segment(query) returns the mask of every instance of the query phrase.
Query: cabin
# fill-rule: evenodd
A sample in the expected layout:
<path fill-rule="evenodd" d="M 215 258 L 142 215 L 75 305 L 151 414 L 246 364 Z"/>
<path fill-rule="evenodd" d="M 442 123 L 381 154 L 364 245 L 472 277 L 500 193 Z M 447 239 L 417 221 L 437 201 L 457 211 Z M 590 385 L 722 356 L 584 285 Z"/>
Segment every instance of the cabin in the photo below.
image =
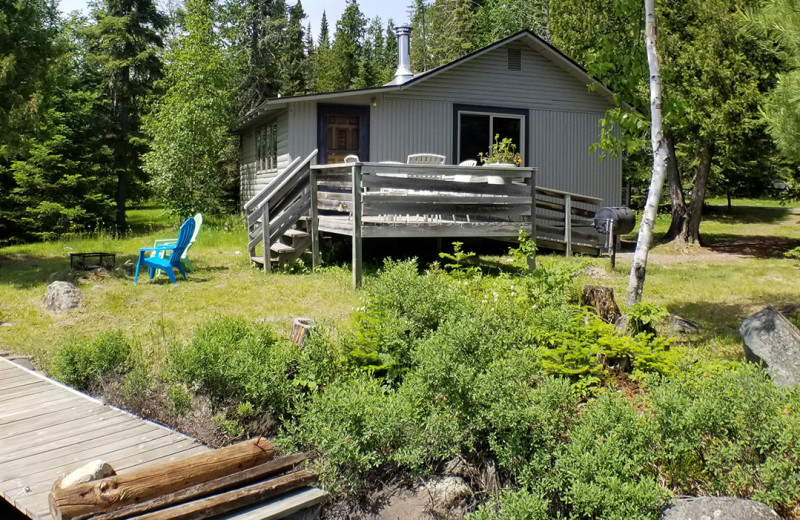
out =
<path fill-rule="evenodd" d="M 241 200 L 249 221 L 251 258 L 269 268 L 272 256 L 307 247 L 309 242 L 278 243 L 285 230 L 300 234 L 289 220 L 314 220 L 304 231 L 340 233 L 353 237 L 354 270 L 356 262 L 356 242 L 365 237 L 445 237 L 488 236 L 513 240 L 519 228 L 529 231 L 540 245 L 571 251 L 599 252 L 603 239 L 593 227 L 592 217 L 599 207 L 620 205 L 623 172 L 620 157 L 600 159 L 590 148 L 600 139 L 600 121 L 607 110 L 616 106 L 613 93 L 589 76 L 585 70 L 529 30 L 520 32 L 435 69 L 414 75 L 409 69 L 409 26 L 395 27 L 398 40 L 398 67 L 393 81 L 380 87 L 269 99 L 241 119 L 234 130 L 240 137 Z M 496 136 L 511 139 L 523 162 L 513 173 L 493 165 L 480 165 L 480 154 L 486 155 Z M 409 164 L 411 157 L 421 154 L 442 159 L 437 165 Z M 302 207 L 281 207 L 288 194 L 304 200 Z M 263 254 L 255 254 L 255 245 L 265 237 Z M 273 222 L 277 211 L 283 215 L 278 225 Z"/>
<path fill-rule="evenodd" d="M 248 201 L 296 157 L 304 157 L 317 148 L 317 164 L 341 163 L 347 155 L 356 155 L 363 161 L 375 162 L 388 161 L 406 162 L 408 154 L 431 153 L 446 156 L 446 164 L 457 164 L 487 153 L 494 135 L 511 138 L 523 158 L 523 166 L 537 167 L 537 182 L 539 186 L 603 199 L 604 206 L 617 206 L 621 203 L 622 170 L 620 157 L 598 160 L 598 154 L 588 151 L 599 139 L 599 122 L 606 110 L 616 106 L 612 93 L 588 75 L 584 69 L 530 31 L 522 31 L 440 67 L 415 75 L 408 72 L 408 28 L 398 28 L 400 54 L 398 72 L 393 82 L 377 88 L 269 99 L 241 120 L 234 131 L 240 135 L 241 201 Z"/>

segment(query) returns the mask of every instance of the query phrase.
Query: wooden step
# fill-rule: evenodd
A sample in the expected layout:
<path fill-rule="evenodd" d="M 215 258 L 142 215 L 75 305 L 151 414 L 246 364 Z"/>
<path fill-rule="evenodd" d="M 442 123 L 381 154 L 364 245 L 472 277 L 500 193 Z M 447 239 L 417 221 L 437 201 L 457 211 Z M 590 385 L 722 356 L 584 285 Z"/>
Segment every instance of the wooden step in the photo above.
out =
<path fill-rule="evenodd" d="M 314 487 L 295 491 L 261 504 L 256 505 L 239 511 L 230 513 L 222 518 L 225 520 L 275 520 L 288 517 L 303 510 L 316 506 L 322 502 L 328 494 L 319 488 Z M 309 515 L 309 518 L 318 517 L 318 513 L 316 516 Z"/>
<path fill-rule="evenodd" d="M 300 238 L 307 237 L 311 236 L 305 231 L 298 229 L 290 229 L 284 233 L 284 237 L 285 236 L 293 238 Z"/>
<path fill-rule="evenodd" d="M 276 242 L 270 246 L 270 250 L 275 253 L 280 254 L 294 253 L 297 250 L 293 247 L 280 242 Z"/>
<path fill-rule="evenodd" d="M 251 256 L 251 262 L 253 262 L 263 266 L 264 262 L 263 256 Z M 280 259 L 275 257 L 271 257 L 271 261 L 274 265 L 278 265 L 280 261 Z"/>

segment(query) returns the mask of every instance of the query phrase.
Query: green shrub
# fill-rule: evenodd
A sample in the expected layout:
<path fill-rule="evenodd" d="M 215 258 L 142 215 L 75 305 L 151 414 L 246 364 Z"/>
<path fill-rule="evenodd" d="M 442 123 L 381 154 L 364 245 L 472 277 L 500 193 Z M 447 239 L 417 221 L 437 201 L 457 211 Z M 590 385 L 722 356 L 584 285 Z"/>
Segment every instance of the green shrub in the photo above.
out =
<path fill-rule="evenodd" d="M 96 338 L 82 342 L 76 342 L 67 344 L 57 350 L 50 363 L 50 370 L 53 377 L 66 384 L 81 390 L 88 390 L 93 386 L 99 383 L 102 377 L 114 373 L 124 373 L 128 367 L 132 349 L 120 330 L 100 335 Z"/>
<path fill-rule="evenodd" d="M 171 412 L 180 417 L 189 413 L 192 408 L 192 397 L 183 384 L 173 384 L 169 386 L 167 394 L 168 402 Z"/>
<path fill-rule="evenodd" d="M 649 393 L 657 434 L 657 454 L 669 485 L 684 493 L 708 492 L 714 494 L 754 497 L 773 506 L 789 506 L 795 503 L 800 495 L 800 414 L 797 393 L 784 394 L 777 389 L 763 370 L 751 364 L 741 364 L 730 369 L 704 373 L 699 369 L 671 377 L 651 380 Z"/>
<path fill-rule="evenodd" d="M 341 479 L 347 480 L 345 486 L 355 487 L 368 471 L 395 459 L 411 460 L 407 452 L 402 451 L 409 438 L 416 435 L 417 413 L 408 401 L 400 398 L 396 392 L 365 374 L 356 375 L 333 382 L 320 392 L 299 401 L 294 414 L 294 419 L 285 425 L 279 443 L 290 450 L 313 448 L 320 454 L 315 463 L 324 484 L 332 486 Z"/>
<path fill-rule="evenodd" d="M 549 514 L 548 500 L 540 494 L 533 493 L 526 489 L 513 491 L 507 490 L 497 497 L 480 506 L 477 510 L 466 517 L 467 520 L 548 520 L 553 517 Z"/>
<path fill-rule="evenodd" d="M 606 393 L 588 405 L 582 420 L 569 431 L 570 442 L 562 446 L 556 464 L 556 470 L 561 480 L 552 491 L 554 495 L 560 496 L 569 507 L 573 517 L 615 520 L 658 519 L 660 507 L 668 494 L 658 483 L 652 460 L 653 429 L 646 419 L 618 394 Z"/>
<path fill-rule="evenodd" d="M 251 324 L 241 318 L 217 317 L 199 328 L 188 345 L 171 347 L 168 352 L 168 369 L 173 379 L 206 394 L 218 405 L 249 401 L 255 406 L 278 414 L 285 413 L 295 396 L 296 390 L 290 377 L 296 367 L 299 355 L 297 347 L 289 341 L 277 339 L 268 326 Z"/>

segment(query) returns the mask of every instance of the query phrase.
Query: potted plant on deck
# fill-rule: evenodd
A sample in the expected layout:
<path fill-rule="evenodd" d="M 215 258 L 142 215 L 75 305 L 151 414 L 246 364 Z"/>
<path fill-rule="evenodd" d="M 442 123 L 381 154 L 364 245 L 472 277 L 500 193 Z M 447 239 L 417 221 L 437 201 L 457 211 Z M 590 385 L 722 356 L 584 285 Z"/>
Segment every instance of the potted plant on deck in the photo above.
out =
<path fill-rule="evenodd" d="M 516 145 L 512 142 L 511 138 L 506 138 L 500 139 L 500 134 L 495 134 L 494 143 L 492 144 L 488 156 L 480 152 L 479 157 L 484 166 L 499 167 L 520 167 L 522 162 L 520 154 L 516 152 Z M 487 176 L 488 184 L 504 184 L 512 179 L 494 175 Z"/>

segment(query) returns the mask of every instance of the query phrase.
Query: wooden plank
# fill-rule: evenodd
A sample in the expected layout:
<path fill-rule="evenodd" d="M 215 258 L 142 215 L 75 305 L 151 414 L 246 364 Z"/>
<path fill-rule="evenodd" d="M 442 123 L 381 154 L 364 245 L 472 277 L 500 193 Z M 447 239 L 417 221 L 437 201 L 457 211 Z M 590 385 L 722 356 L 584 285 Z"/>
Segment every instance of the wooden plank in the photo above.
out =
<path fill-rule="evenodd" d="M 403 238 L 426 237 L 450 237 L 454 238 L 469 237 L 498 237 L 517 238 L 520 227 L 527 227 L 525 223 L 510 223 L 474 224 L 459 223 L 455 224 L 445 224 L 410 226 L 363 226 L 362 231 L 364 238 Z"/>
<path fill-rule="evenodd" d="M 361 201 L 362 189 L 362 173 L 360 165 L 354 165 L 352 171 L 353 178 L 352 185 L 352 198 L 354 211 L 352 224 L 353 228 L 352 237 L 352 261 L 353 283 L 353 288 L 360 288 L 362 284 L 362 205 Z"/>
<path fill-rule="evenodd" d="M 229 514 L 218 518 L 218 520 L 276 520 L 288 517 L 298 512 L 320 504 L 327 496 L 326 492 L 318 488 L 307 488 L 285 494 L 266 503 L 252 506 Z"/>
<path fill-rule="evenodd" d="M 319 229 L 318 195 L 317 172 L 311 168 L 309 173 L 310 193 L 310 228 L 312 256 L 312 271 L 321 265 Z"/>
<path fill-rule="evenodd" d="M 53 400 L 48 403 L 42 403 L 41 406 L 36 406 L 26 410 L 19 410 L 7 416 L 4 411 L 0 416 L 0 429 L 5 430 L 6 427 L 11 426 L 20 421 L 26 420 L 30 418 L 49 414 L 53 412 L 69 409 L 77 411 L 81 409 L 82 404 L 79 397 L 66 395 Z"/>
<path fill-rule="evenodd" d="M 141 442 L 137 436 L 147 437 L 153 435 L 162 436 L 168 434 L 167 430 L 155 429 L 149 424 L 142 422 L 135 426 L 114 433 L 103 438 L 100 442 L 74 446 L 64 446 L 47 452 L 34 455 L 2 465 L 3 474 L 0 478 L 0 487 L 5 481 L 10 480 L 34 471 L 38 468 L 46 468 L 52 466 L 54 461 L 66 464 L 83 460 L 87 457 L 92 457 Z"/>
<path fill-rule="evenodd" d="M 568 195 L 575 201 L 598 205 L 602 204 L 603 199 L 575 193 L 546 188 L 540 186 L 536 188 L 537 193 L 549 196 L 562 197 Z"/>
<path fill-rule="evenodd" d="M 0 392 L 13 388 L 30 384 L 37 381 L 35 377 L 30 374 L 26 373 L 20 373 L 0 380 Z"/>
<path fill-rule="evenodd" d="M 451 193 L 465 193 L 504 196 L 530 196 L 530 191 L 529 185 L 513 184 L 496 185 L 490 184 L 464 183 L 431 179 L 412 179 L 393 177 L 386 177 L 372 175 L 363 177 L 363 187 L 370 189 L 386 188 Z"/>
<path fill-rule="evenodd" d="M 470 204 L 454 204 L 440 205 L 436 202 L 387 203 L 371 200 L 364 202 L 362 214 L 366 216 L 385 215 L 429 215 L 448 214 L 477 216 L 484 215 L 520 215 L 530 210 L 530 201 L 516 204 L 482 204 L 478 203 Z"/>
<path fill-rule="evenodd" d="M 565 256 L 569 257 L 572 256 L 572 201 L 571 195 L 567 194 L 564 198 L 564 205 L 565 209 L 564 214 L 565 218 L 564 223 L 564 239 L 566 247 L 565 250 Z"/>
<path fill-rule="evenodd" d="M 507 196 L 500 196 L 472 195 L 468 194 L 460 195 L 448 195 L 434 192 L 428 193 L 411 192 L 406 195 L 398 195 L 390 193 L 368 192 L 362 195 L 364 202 L 394 204 L 405 204 L 434 203 L 445 208 L 451 205 L 476 204 L 530 204 L 531 197 Z"/>
<path fill-rule="evenodd" d="M 118 472 L 128 469 L 156 462 L 175 460 L 190 455 L 208 450 L 208 449 L 180 433 L 174 432 L 169 435 L 148 440 L 136 445 L 110 454 L 105 458 Z M 47 495 L 51 490 L 53 484 L 58 477 L 71 471 L 94 459 L 87 459 L 82 461 L 56 466 L 32 475 L 27 475 L 14 482 L 16 486 L 10 493 L 19 493 L 27 487 L 31 490 L 23 496 L 26 501 L 29 497 L 33 502 L 39 494 L 44 496 L 38 499 L 43 500 L 45 510 L 50 511 L 47 502 Z"/>
<path fill-rule="evenodd" d="M 64 420 L 59 422 L 50 422 L 43 425 L 39 425 L 33 424 L 28 428 L 23 431 L 10 435 L 0 435 L 0 439 L 3 443 L 0 447 L 0 453 L 6 453 L 6 446 L 12 446 L 18 442 L 47 442 L 51 437 L 56 436 L 62 431 L 69 432 L 85 424 L 97 425 L 119 417 L 130 417 L 110 408 L 106 408 L 106 410 L 94 415 L 89 415 L 89 421 L 84 417 L 73 414 L 70 416 L 65 416 Z"/>
<path fill-rule="evenodd" d="M 192 520 L 210 518 L 281 495 L 287 492 L 309 486 L 316 482 L 316 475 L 308 471 L 302 470 L 300 471 L 234 490 L 175 506 L 159 511 L 138 516 L 138 520 Z"/>
<path fill-rule="evenodd" d="M 88 417 L 97 414 L 109 409 L 102 405 L 94 403 L 89 408 L 84 404 L 78 402 L 74 404 L 70 403 L 50 410 L 51 413 L 43 413 L 33 414 L 29 417 L 14 421 L 13 424 L 0 422 L 0 441 L 16 435 L 35 431 L 39 428 L 43 428 L 57 426 L 80 417 Z"/>
<path fill-rule="evenodd" d="M 399 174 L 403 175 L 450 176 L 456 175 L 473 176 L 499 176 L 513 178 L 530 178 L 535 170 L 534 168 L 525 167 L 501 166 L 496 167 L 488 166 L 472 167 L 468 166 L 448 165 L 402 164 L 372 163 L 363 163 L 362 167 L 364 175 L 380 173 L 392 175 Z"/>
<path fill-rule="evenodd" d="M 43 381 L 38 381 L 38 382 L 28 385 L 7 390 L 0 393 L 0 408 L 2 408 L 3 404 L 17 399 L 21 397 L 30 396 L 32 397 L 40 393 L 45 392 L 53 388 L 51 385 Z"/>
<path fill-rule="evenodd" d="M 340 181 L 318 180 L 317 186 L 320 191 L 333 192 L 347 192 L 351 191 L 352 187 L 352 183 L 350 179 L 346 181 Z"/>
<path fill-rule="evenodd" d="M 270 183 L 261 190 L 253 197 L 249 201 L 244 204 L 244 209 L 246 210 L 255 208 L 258 204 L 266 198 L 272 187 L 272 183 Z M 292 171 L 297 165 L 301 158 L 297 156 L 283 171 L 276 176 L 276 179 L 284 177 L 287 173 Z"/>
<path fill-rule="evenodd" d="M 292 470 L 306 459 L 306 455 L 301 453 L 277 458 L 254 467 L 240 471 L 206 482 L 178 490 L 172 493 L 159 495 L 150 500 L 139 502 L 127 507 L 112 512 L 100 514 L 92 517 L 92 520 L 118 520 L 171 506 L 229 490 L 266 479 Z"/>
<path fill-rule="evenodd" d="M 9 418 L 19 411 L 32 410 L 41 407 L 46 406 L 60 398 L 75 398 L 76 396 L 66 393 L 61 389 L 51 385 L 47 391 L 35 393 L 28 397 L 18 397 L 12 400 L 3 402 L 0 413 L 0 423 L 6 418 Z M 38 381 L 37 384 L 32 386 L 35 388 L 39 385 Z"/>
<path fill-rule="evenodd" d="M 49 437 L 31 439 L 19 439 L 15 442 L 4 442 L 0 449 L 4 453 L 0 453 L 0 467 L 4 467 L 8 464 L 23 458 L 27 459 L 43 453 L 49 453 L 62 448 L 66 448 L 96 440 L 119 432 L 128 430 L 141 422 L 134 418 L 119 416 L 113 420 L 105 421 L 101 423 L 87 422 L 72 430 L 51 431 Z M 60 434 L 54 437 L 54 433 Z"/>
<path fill-rule="evenodd" d="M 262 252 L 263 267 L 265 274 L 271 271 L 270 237 L 270 208 L 268 203 L 265 203 L 262 208 L 261 230 Z"/>

